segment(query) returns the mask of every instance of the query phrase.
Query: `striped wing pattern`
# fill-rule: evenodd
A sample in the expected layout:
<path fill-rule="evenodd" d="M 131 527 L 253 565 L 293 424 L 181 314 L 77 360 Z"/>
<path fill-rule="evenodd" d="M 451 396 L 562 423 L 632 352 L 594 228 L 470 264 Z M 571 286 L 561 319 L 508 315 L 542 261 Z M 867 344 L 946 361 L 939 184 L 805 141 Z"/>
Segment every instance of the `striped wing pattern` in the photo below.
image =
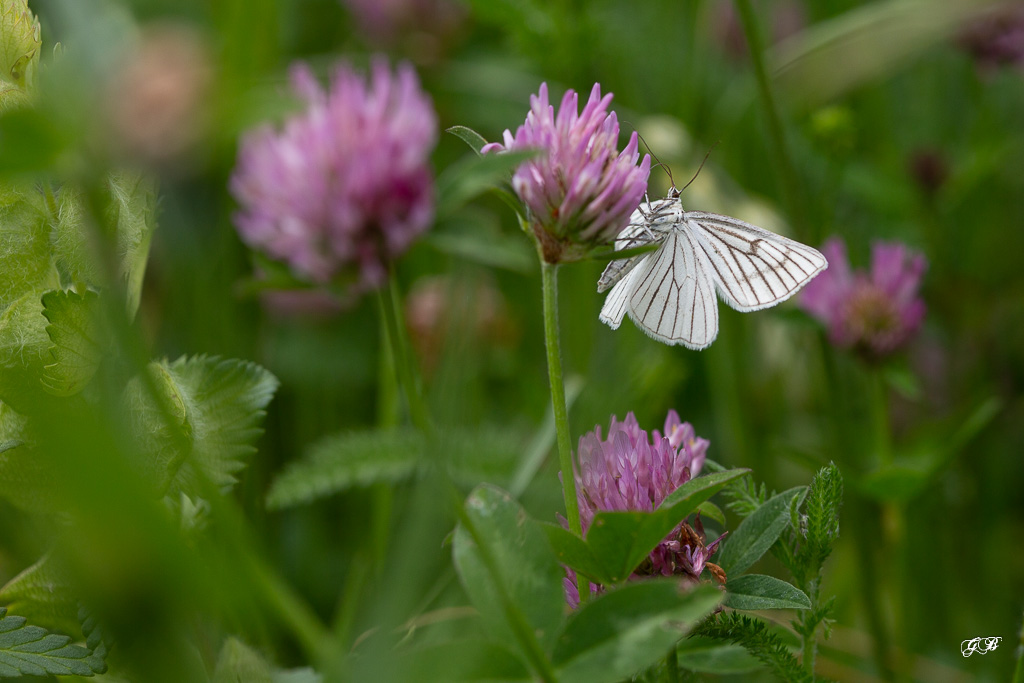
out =
<path fill-rule="evenodd" d="M 657 251 L 609 265 L 599 282 L 599 292 L 613 284 L 599 318 L 616 330 L 627 312 L 640 329 L 655 339 L 671 345 L 682 344 L 692 349 L 704 349 L 714 341 L 718 330 L 717 292 L 727 304 L 739 311 L 753 311 L 773 306 L 789 298 L 827 266 L 825 258 L 815 249 L 731 217 L 705 212 L 683 212 L 680 220 L 667 225 L 630 225 L 620 238 L 628 246 L 650 242 L 652 232 L 663 240 Z"/>
<path fill-rule="evenodd" d="M 773 306 L 791 297 L 828 265 L 824 256 L 815 249 L 737 219 L 717 214 L 701 212 L 686 212 L 686 219 L 708 257 L 713 269 L 713 276 L 720 296 L 730 307 L 743 312 L 753 311 Z"/>

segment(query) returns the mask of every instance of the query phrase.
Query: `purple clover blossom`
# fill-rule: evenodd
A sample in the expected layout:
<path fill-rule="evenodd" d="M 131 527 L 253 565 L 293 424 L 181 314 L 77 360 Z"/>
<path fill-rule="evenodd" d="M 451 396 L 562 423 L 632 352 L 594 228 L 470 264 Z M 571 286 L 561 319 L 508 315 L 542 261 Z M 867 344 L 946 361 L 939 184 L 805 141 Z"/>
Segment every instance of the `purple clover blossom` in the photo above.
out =
<path fill-rule="evenodd" d="M 594 245 L 611 243 L 626 225 L 645 192 L 650 170 L 650 157 L 646 154 L 639 166 L 638 136 L 634 131 L 624 151 L 618 152 L 619 126 L 615 112 L 607 112 L 613 94 L 600 95 L 600 84 L 595 84 L 582 112 L 578 114 L 578 96 L 571 88 L 563 97 L 557 116 L 549 103 L 547 85 L 543 82 L 538 94 L 530 96 L 531 107 L 524 124 L 517 129 L 515 136 L 508 129 L 504 133 L 504 143 L 489 143 L 481 152 L 541 150 L 541 155 L 520 165 L 513 176 L 513 189 L 528 209 L 532 230 L 539 241 L 544 259 L 550 264 L 578 260 Z"/>
<path fill-rule="evenodd" d="M 1024 7 L 1017 5 L 1006 5 L 985 13 L 962 30 L 959 37 L 960 44 L 974 59 L 979 69 L 984 73 L 993 72 L 1003 66 L 1024 67 Z"/>
<path fill-rule="evenodd" d="M 291 87 L 308 103 L 305 111 L 288 119 L 279 133 L 268 124 L 244 135 L 230 189 L 242 207 L 234 218 L 242 238 L 248 245 L 288 264 L 296 275 L 322 285 L 344 275 L 351 278 L 353 294 L 379 287 L 386 279 L 387 263 L 401 254 L 432 222 L 434 209 L 433 180 L 427 158 L 437 139 L 437 118 L 430 99 L 421 89 L 413 67 L 403 62 L 393 74 L 384 58 L 376 58 L 367 80 L 341 62 L 333 73 L 329 90 L 324 92 L 307 65 L 298 63 L 291 68 Z"/>
<path fill-rule="evenodd" d="M 874 243 L 872 250 L 872 261 L 870 273 L 851 271 L 843 240 L 832 237 L 821 249 L 830 264 L 830 269 L 813 280 L 805 287 L 799 300 L 799 305 L 827 326 L 832 343 L 843 348 L 856 348 L 870 358 L 876 359 L 898 350 L 917 332 L 924 318 L 926 306 L 918 294 L 919 285 L 927 264 L 924 255 L 913 253 L 900 243 Z"/>
<path fill-rule="evenodd" d="M 681 421 L 676 411 L 671 410 L 665 420 L 664 435 L 653 429 L 650 436 L 640 428 L 632 411 L 622 423 L 612 416 L 607 439 L 602 439 L 600 425 L 580 439 L 577 455 L 579 469 L 575 474 L 582 526 L 584 537 L 597 513 L 604 511 L 653 511 L 675 490 L 700 472 L 705 461 L 709 441 L 696 436 L 692 425 Z M 725 581 L 721 570 L 708 562 L 724 534 L 709 545 L 705 545 L 705 534 L 698 515 L 693 528 L 684 520 L 655 548 L 634 575 L 679 575 L 697 581 L 706 566 L 720 580 Z M 574 578 L 566 578 L 564 582 L 568 604 L 575 609 L 580 598 Z M 602 588 L 592 583 L 591 592 L 599 592 Z"/>

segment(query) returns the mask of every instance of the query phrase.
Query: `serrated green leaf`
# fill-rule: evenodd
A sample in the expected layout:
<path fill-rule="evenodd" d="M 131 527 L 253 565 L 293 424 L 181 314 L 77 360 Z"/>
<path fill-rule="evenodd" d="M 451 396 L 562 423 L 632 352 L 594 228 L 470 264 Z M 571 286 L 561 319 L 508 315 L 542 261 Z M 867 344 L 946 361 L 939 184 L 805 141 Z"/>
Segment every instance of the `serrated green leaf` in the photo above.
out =
<path fill-rule="evenodd" d="M 280 509 L 311 502 L 359 486 L 365 486 L 378 482 L 396 482 L 410 477 L 424 464 L 429 442 L 418 432 L 410 428 L 348 432 L 328 437 L 313 445 L 302 459 L 289 465 L 273 483 L 267 498 L 268 508 Z M 521 456 L 523 436 L 517 432 L 489 427 L 473 429 L 451 429 L 434 445 L 454 481 L 469 488 L 483 482 L 504 483 L 510 480 Z"/>
<path fill-rule="evenodd" d="M 148 369 L 161 397 L 160 404 L 150 394 L 141 378 L 135 377 L 124 391 L 123 402 L 132 419 L 141 452 L 147 456 L 144 469 L 153 476 L 161 492 L 172 497 L 182 492 L 195 499 L 202 490 L 200 483 L 203 479 L 227 490 L 236 482 L 235 474 L 245 466 L 245 459 L 255 451 L 254 442 L 262 432 L 260 424 L 278 383 L 273 375 L 254 363 L 203 356 L 189 358 L 183 357 L 171 363 L 164 361 L 150 363 Z"/>
<path fill-rule="evenodd" d="M 365 486 L 379 482 L 396 482 L 411 476 L 421 462 L 426 445 L 424 437 L 413 429 L 354 432 L 331 436 L 315 444 L 300 461 L 291 463 L 273 483 L 267 497 L 267 506 L 271 509 L 281 509 L 311 502 L 356 486 Z"/>
<path fill-rule="evenodd" d="M 50 228 L 41 196 L 33 189 L 5 186 L 0 189 L 0 260 L 4 264 L 0 271 L 0 312 L 30 292 L 40 292 L 57 286 L 57 274 L 52 263 L 50 251 Z"/>
<path fill-rule="evenodd" d="M 545 650 L 549 650 L 557 635 L 566 606 L 562 581 L 564 574 L 541 529 L 507 493 L 493 486 L 481 485 L 472 491 L 465 504 L 466 511 L 494 561 L 492 568 L 482 559 L 477 542 L 461 524 L 456 530 L 453 547 L 455 565 L 464 586 L 486 627 L 499 642 L 519 644 L 515 628 L 510 626 L 499 591 L 503 590 L 513 604 L 521 611 L 533 634 Z"/>
<path fill-rule="evenodd" d="M 604 575 L 601 583 L 610 584 L 624 582 L 645 557 L 682 521 L 703 502 L 719 491 L 729 482 L 748 473 L 744 468 L 709 474 L 690 480 L 671 493 L 656 510 L 650 513 L 642 512 L 599 512 L 594 518 L 585 538 L 593 556 L 601 562 Z"/>
<path fill-rule="evenodd" d="M 760 662 L 746 651 L 742 646 L 696 636 L 692 636 L 683 640 L 677 648 L 677 660 L 680 667 L 691 671 L 723 675 L 748 673 L 761 668 Z"/>
<path fill-rule="evenodd" d="M 98 673 L 105 673 L 107 669 L 106 659 L 108 648 L 98 621 L 94 614 L 84 606 L 80 606 L 78 613 L 78 619 L 87 646 L 91 652 L 89 659 L 89 666 Z"/>
<path fill-rule="evenodd" d="M 16 677 L 20 675 L 68 675 L 91 676 L 98 672 L 91 667 L 90 650 L 81 646 L 70 644 L 70 637 L 52 633 L 40 627 L 26 624 L 26 618 L 15 616 L 7 616 L 7 608 L 0 608 L 0 677 Z"/>
<path fill-rule="evenodd" d="M 795 640 L 795 636 L 789 631 L 783 629 L 773 630 L 764 622 L 736 612 L 722 612 L 701 623 L 696 632 L 699 636 L 721 641 L 729 641 L 741 645 L 766 666 L 781 680 L 793 683 L 813 683 L 814 677 L 806 671 L 789 650 L 786 639 Z"/>
<path fill-rule="evenodd" d="M 129 315 L 133 316 L 138 309 L 152 235 L 156 224 L 156 194 L 153 181 L 139 172 L 118 171 L 111 173 L 109 179 L 110 201 L 105 219 L 116 231 L 118 251 L 121 263 L 120 274 L 126 282 L 127 298 L 126 305 Z"/>
<path fill-rule="evenodd" d="M 212 683 L 272 683 L 272 672 L 270 667 L 260 654 L 236 638 L 228 637 L 221 649 L 213 676 Z"/>
<path fill-rule="evenodd" d="M 53 343 L 50 352 L 52 363 L 46 365 L 41 379 L 45 389 L 58 396 L 70 396 L 82 390 L 93 377 L 102 359 L 106 343 L 99 321 L 100 305 L 98 294 L 90 291 L 80 295 L 72 291 L 52 291 L 43 295 L 44 315 L 50 324 L 46 326 L 46 333 Z"/>
<path fill-rule="evenodd" d="M 751 610 L 776 609 L 810 609 L 811 601 L 805 593 L 789 583 L 771 576 L 751 574 L 728 580 L 726 587 L 726 596 L 723 604 L 734 609 Z"/>
<path fill-rule="evenodd" d="M 38 20 L 29 9 L 27 0 L 6 0 L 0 7 L 0 80 L 27 91 L 33 86 L 42 42 L 40 36 L 40 25 Z M 7 103 L 0 98 L 0 109 L 6 108 Z"/>
<path fill-rule="evenodd" d="M 654 579 L 629 583 L 584 603 L 570 618 L 557 641 L 554 652 L 554 662 L 559 671 L 559 680 L 565 683 L 612 683 L 628 678 L 639 670 L 663 658 L 673 645 L 700 619 L 714 610 L 723 598 L 721 592 L 709 585 L 687 586 L 685 582 L 671 579 Z"/>
<path fill-rule="evenodd" d="M 10 611 L 17 615 L 25 617 L 34 624 L 53 630 L 71 633 L 78 627 L 78 603 L 68 575 L 48 553 L 7 582 L 0 591 L 0 603 L 5 604 Z"/>
<path fill-rule="evenodd" d="M 474 152 L 481 156 L 481 150 L 488 142 L 479 133 L 468 127 L 460 125 L 456 125 L 449 128 L 445 131 L 463 140 Z"/>
<path fill-rule="evenodd" d="M 803 494 L 805 487 L 797 487 L 775 495 L 760 506 L 752 513 L 728 536 L 719 553 L 717 562 L 729 576 L 740 574 L 756 562 L 775 542 L 790 523 L 790 504 L 795 497 Z"/>
<path fill-rule="evenodd" d="M 0 400 L 10 405 L 21 413 L 29 415 L 41 409 L 49 398 L 43 387 L 41 380 L 45 366 L 49 361 L 49 350 L 51 343 L 45 331 L 46 325 L 40 293 L 28 292 L 14 302 L 0 314 Z"/>

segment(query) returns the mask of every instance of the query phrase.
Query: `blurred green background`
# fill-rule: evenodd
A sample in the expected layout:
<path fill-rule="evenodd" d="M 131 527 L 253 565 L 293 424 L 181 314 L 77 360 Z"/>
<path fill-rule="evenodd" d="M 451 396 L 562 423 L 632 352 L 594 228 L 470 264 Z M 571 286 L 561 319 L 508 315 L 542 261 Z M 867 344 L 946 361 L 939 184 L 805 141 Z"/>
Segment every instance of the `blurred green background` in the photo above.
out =
<path fill-rule="evenodd" d="M 625 133 L 636 128 L 682 186 L 711 148 L 710 161 L 683 197 L 684 206 L 734 215 L 817 246 L 830 234 L 845 237 L 854 265 L 865 267 L 872 240 L 900 240 L 928 256 L 926 323 L 907 351 L 878 369 L 829 346 L 821 329 L 792 304 L 745 316 L 722 306 L 720 338 L 704 353 L 659 345 L 627 323 L 615 333 L 597 321 L 603 298 L 594 291 L 601 263 L 562 267 L 560 293 L 564 366 L 581 390 L 570 411 L 573 438 L 632 410 L 646 429 L 659 428 L 671 407 L 712 443 L 708 456 L 730 467 L 752 467 L 756 478 L 779 490 L 807 482 L 818 467 L 834 459 L 848 480 L 840 546 L 830 562 L 825 592 L 838 594 L 834 636 L 823 645 L 818 671 L 839 680 L 876 680 L 863 593 L 875 591 L 889 639 L 908 681 L 1006 680 L 1012 667 L 1024 601 L 1024 400 L 1024 228 L 1024 28 L 1017 28 L 1017 63 L 991 64 L 970 49 L 963 33 L 993 2 L 767 0 L 753 4 L 787 148 L 779 154 L 738 17 L 726 1 L 394 0 L 399 19 L 381 34 L 339 0 L 186 0 L 121 3 L 74 0 L 32 0 L 42 24 L 44 69 L 55 42 L 99 84 L 107 73 L 107 53 L 134 31 L 172 22 L 193 28 L 207 49 L 215 80 L 201 152 L 161 175 L 158 218 L 139 318 L 152 357 L 212 353 L 259 362 L 282 382 L 266 418 L 266 432 L 235 493 L 264 553 L 321 617 L 330 620 L 346 581 L 380 533 L 369 522 L 377 493 L 364 488 L 285 511 L 269 513 L 264 500 L 274 476 L 323 436 L 396 420 L 398 399 L 379 390 L 386 365 L 374 296 L 339 311 L 283 312 L 241 286 L 254 268 L 232 225 L 233 201 L 227 191 L 239 133 L 258 121 L 279 119 L 295 106 L 285 90 L 287 66 L 305 59 L 323 76 L 340 57 L 363 66 L 375 51 L 414 63 L 445 127 L 467 125 L 491 141 L 523 122 L 531 95 L 546 80 L 556 102 L 567 87 L 585 94 L 595 82 L 611 93 Z M 506 433 L 509 451 L 524 453 L 550 406 L 542 335 L 539 269 L 507 206 L 486 196 L 447 216 L 397 264 L 397 273 L 430 404 L 441 429 L 482 426 Z M 398 596 L 367 598 L 354 618 L 353 636 L 369 629 L 391 608 L 403 617 L 465 603 L 442 543 L 452 523 L 444 501 L 423 482 L 397 486 L 383 554 L 405 587 Z M 25 533 L 31 519 L 5 503 L 0 516 L 0 581 L 37 560 L 40 543 Z M 879 401 L 886 405 L 897 470 L 874 471 L 871 438 L 848 427 L 866 424 Z M 562 503 L 552 456 L 522 497 L 531 515 L 553 520 Z M 257 636 L 282 665 L 302 665 L 295 643 L 273 628 Z M 472 152 L 443 131 L 433 161 L 439 175 Z M 1002 636 L 1004 645 L 988 655 L 963 659 L 959 642 L 978 636 Z M 108 95 L 84 85 L 59 95 L 87 110 Z M 870 540 L 873 570 L 855 549 L 857 532 Z M 665 193 L 669 180 L 658 168 L 651 173 L 651 195 Z M 482 469 L 509 475 L 481 452 Z M 443 303 L 429 311 L 415 309 L 430 295 Z M 837 410 L 849 415 L 846 429 L 835 422 Z M 70 134 L 91 135 L 84 123 Z"/>

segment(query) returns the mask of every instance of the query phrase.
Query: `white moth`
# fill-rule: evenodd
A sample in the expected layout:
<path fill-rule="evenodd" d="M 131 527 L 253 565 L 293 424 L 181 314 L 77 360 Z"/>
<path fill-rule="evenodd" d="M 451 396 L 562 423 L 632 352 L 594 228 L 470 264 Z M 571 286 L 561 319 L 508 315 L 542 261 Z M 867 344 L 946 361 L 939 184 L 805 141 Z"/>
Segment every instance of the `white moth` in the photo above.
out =
<path fill-rule="evenodd" d="M 718 333 L 718 305 L 715 291 L 729 306 L 744 313 L 774 306 L 791 297 L 828 265 L 823 255 L 810 247 L 732 217 L 717 214 L 683 209 L 679 191 L 673 187 L 666 199 L 642 203 L 614 243 L 617 250 L 655 243 L 661 244 L 655 251 L 609 263 L 598 282 L 598 293 L 612 287 L 600 314 L 600 320 L 617 330 L 626 312 L 638 327 L 655 339 L 670 345 L 681 344 L 694 350 L 709 347 Z"/>

